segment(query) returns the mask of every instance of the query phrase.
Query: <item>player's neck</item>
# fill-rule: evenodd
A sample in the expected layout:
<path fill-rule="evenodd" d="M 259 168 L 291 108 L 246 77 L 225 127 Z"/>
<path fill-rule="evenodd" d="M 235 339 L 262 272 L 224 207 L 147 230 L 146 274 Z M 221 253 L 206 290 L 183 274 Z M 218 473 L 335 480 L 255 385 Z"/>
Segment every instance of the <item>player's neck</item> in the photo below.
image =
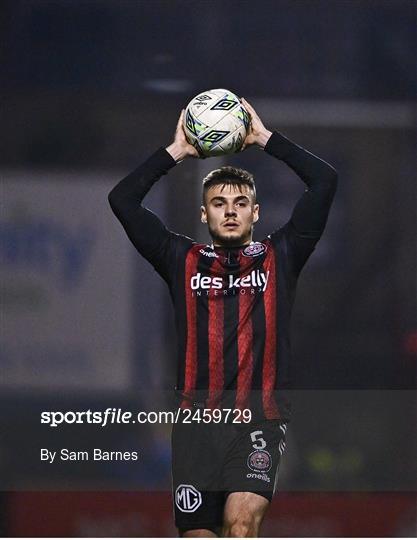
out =
<path fill-rule="evenodd" d="M 231 249 L 239 249 L 248 246 L 253 243 L 252 237 L 245 242 L 241 243 L 227 243 L 215 242 L 213 241 L 211 245 L 212 249 L 220 249 L 224 250 Z"/>

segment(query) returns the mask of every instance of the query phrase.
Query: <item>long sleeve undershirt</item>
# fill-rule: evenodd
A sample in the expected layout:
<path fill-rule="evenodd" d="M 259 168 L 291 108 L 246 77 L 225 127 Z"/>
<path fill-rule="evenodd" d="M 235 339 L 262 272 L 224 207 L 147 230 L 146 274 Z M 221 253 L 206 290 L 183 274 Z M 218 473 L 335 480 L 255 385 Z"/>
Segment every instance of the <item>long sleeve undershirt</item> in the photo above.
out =
<path fill-rule="evenodd" d="M 337 173 L 329 164 L 291 141 L 278 132 L 274 132 L 265 147 L 267 153 L 285 162 L 299 177 L 306 185 L 306 189 L 297 202 L 287 227 L 291 232 L 291 242 L 295 250 L 306 251 L 305 255 L 301 254 L 296 270 L 299 271 L 308 256 L 307 251 L 311 252 L 311 246 L 305 247 L 307 239 L 315 244 L 323 232 L 337 185 Z M 109 194 L 109 201 L 113 211 L 123 226 L 129 238 L 141 254 L 152 262 L 153 256 L 169 238 L 172 234 L 155 214 L 142 205 L 142 201 L 154 183 L 176 165 L 175 161 L 164 148 L 160 148 L 150 158 L 117 184 Z"/>

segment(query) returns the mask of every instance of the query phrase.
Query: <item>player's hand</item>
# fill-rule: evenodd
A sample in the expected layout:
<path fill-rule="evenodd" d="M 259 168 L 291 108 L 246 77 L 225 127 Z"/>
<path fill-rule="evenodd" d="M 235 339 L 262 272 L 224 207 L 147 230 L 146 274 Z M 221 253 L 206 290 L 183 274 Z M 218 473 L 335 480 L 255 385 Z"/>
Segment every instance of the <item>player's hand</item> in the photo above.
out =
<path fill-rule="evenodd" d="M 192 157 L 199 158 L 200 156 L 196 148 L 190 144 L 187 141 L 183 127 L 184 109 L 181 112 L 181 113 L 177 124 L 173 143 L 166 148 L 175 161 L 179 162 L 189 156 Z"/>
<path fill-rule="evenodd" d="M 272 132 L 266 128 L 258 115 L 253 107 L 249 103 L 249 102 L 242 97 L 241 101 L 244 106 L 249 114 L 250 118 L 250 124 L 248 129 L 247 134 L 242 146 L 241 151 L 245 150 L 249 146 L 256 145 L 263 149 L 271 136 Z"/>

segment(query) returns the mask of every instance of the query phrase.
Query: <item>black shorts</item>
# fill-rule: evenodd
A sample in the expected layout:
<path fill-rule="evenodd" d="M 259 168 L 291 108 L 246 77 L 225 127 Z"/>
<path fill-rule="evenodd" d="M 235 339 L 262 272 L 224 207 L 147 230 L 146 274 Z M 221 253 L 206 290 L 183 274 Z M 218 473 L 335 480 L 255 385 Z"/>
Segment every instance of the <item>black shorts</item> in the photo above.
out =
<path fill-rule="evenodd" d="M 235 492 L 251 492 L 261 495 L 270 501 L 275 491 L 280 458 L 285 448 L 285 440 L 286 424 L 277 420 L 265 420 L 256 422 L 235 424 L 231 423 L 222 424 L 190 422 L 174 424 L 172 435 L 172 468 L 175 523 L 180 530 L 205 529 L 212 530 L 222 526 L 224 505 L 228 494 Z"/>

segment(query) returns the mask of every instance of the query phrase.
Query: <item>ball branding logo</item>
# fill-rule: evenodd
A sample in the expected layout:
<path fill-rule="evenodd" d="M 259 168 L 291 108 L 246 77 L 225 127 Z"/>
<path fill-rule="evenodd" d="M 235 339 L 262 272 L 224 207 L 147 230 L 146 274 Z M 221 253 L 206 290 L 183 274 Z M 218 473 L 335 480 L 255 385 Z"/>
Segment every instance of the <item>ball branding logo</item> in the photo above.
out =
<path fill-rule="evenodd" d="M 187 106 L 184 123 L 184 129 L 188 142 L 194 146 L 203 157 L 226 155 L 234 153 L 240 150 L 245 139 L 250 122 L 248 113 L 235 94 L 225 89 L 214 89 L 202 93 L 194 97 Z"/>
<path fill-rule="evenodd" d="M 219 110 L 228 111 L 234 108 L 239 102 L 231 99 L 222 99 L 216 103 L 212 108 L 211 106 L 211 110 Z"/>
<path fill-rule="evenodd" d="M 245 126 L 246 130 L 249 128 L 250 121 L 249 116 L 245 108 L 243 107 L 239 107 L 241 108 L 236 111 L 236 116 L 240 119 L 241 119 Z"/>
<path fill-rule="evenodd" d="M 194 512 L 201 506 L 202 502 L 202 498 L 201 494 L 194 486 L 181 484 L 177 488 L 175 492 L 175 503 L 179 510 L 183 512 L 190 513 Z"/>
<path fill-rule="evenodd" d="M 241 147 L 243 143 L 243 139 L 241 133 L 238 133 L 235 144 L 236 144 L 236 146 L 240 148 Z"/>
<path fill-rule="evenodd" d="M 199 136 L 199 133 L 203 131 L 204 127 L 201 123 L 199 123 L 187 110 L 186 119 L 186 123 L 187 129 L 197 137 Z"/>
<path fill-rule="evenodd" d="M 268 451 L 262 450 L 256 450 L 249 455 L 247 463 L 248 467 L 252 470 L 259 473 L 268 472 L 271 468 L 272 464 L 272 460 L 270 455 Z"/>
<path fill-rule="evenodd" d="M 221 141 L 223 138 L 227 136 L 229 132 L 228 131 L 212 130 L 200 137 L 200 141 L 205 141 L 213 143 L 217 143 Z"/>
<path fill-rule="evenodd" d="M 249 257 L 256 257 L 261 255 L 266 252 L 267 248 L 263 243 L 259 242 L 254 242 L 248 246 L 242 251 L 243 255 Z"/>

